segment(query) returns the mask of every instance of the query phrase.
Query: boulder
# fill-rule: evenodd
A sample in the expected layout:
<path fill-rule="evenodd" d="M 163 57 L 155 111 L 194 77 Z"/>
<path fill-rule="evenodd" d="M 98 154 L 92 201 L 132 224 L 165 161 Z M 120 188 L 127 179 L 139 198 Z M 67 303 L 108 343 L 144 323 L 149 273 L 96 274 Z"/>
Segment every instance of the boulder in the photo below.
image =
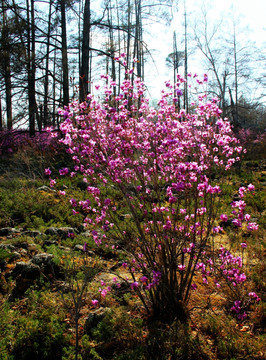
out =
<path fill-rule="evenodd" d="M 0 231 L 0 236 L 9 236 L 20 233 L 20 231 L 14 228 L 8 227 L 4 228 L 1 228 Z"/>
<path fill-rule="evenodd" d="M 55 192 L 56 190 L 49 187 L 45 185 L 42 186 L 37 189 L 37 191 L 41 191 L 51 193 Z"/>
<path fill-rule="evenodd" d="M 29 263 L 31 263 L 39 267 L 43 275 L 51 279 L 58 278 L 63 278 L 64 274 L 62 269 L 59 265 L 54 263 L 52 260 L 54 256 L 51 254 L 44 253 L 40 253 L 33 256 Z"/>
<path fill-rule="evenodd" d="M 29 262 L 17 262 L 15 268 L 11 271 L 11 276 L 16 279 L 16 282 L 14 287 L 8 299 L 9 301 L 13 301 L 17 298 L 19 298 L 23 297 L 26 291 L 34 284 L 36 280 L 40 278 L 41 271 L 39 267 L 39 266 L 36 265 Z"/>
<path fill-rule="evenodd" d="M 12 251 L 16 251 L 16 247 L 14 245 L 10 244 L 6 243 L 8 244 L 0 244 L 0 249 L 3 249 Z"/>
<path fill-rule="evenodd" d="M 42 246 L 44 248 L 54 245 L 58 245 L 58 241 L 56 240 L 45 240 Z"/>
<path fill-rule="evenodd" d="M 16 265 L 12 271 L 11 270 L 10 276 L 12 276 L 12 278 L 16 279 L 19 277 L 25 279 L 31 280 L 35 280 L 40 277 L 41 270 L 39 266 L 35 264 L 31 263 L 31 261 L 27 262 L 19 261 L 21 262 L 17 262 Z"/>
<path fill-rule="evenodd" d="M 75 233 L 75 229 L 71 227 L 59 227 L 61 228 L 53 227 L 49 227 L 45 232 L 46 235 L 55 236 L 57 236 L 61 238 L 66 239 L 69 235 L 70 234 Z"/>
<path fill-rule="evenodd" d="M 31 230 L 26 230 L 28 231 L 24 231 L 23 230 L 22 235 L 24 235 L 35 238 L 38 236 L 40 236 L 43 234 L 39 231 Z"/>
<path fill-rule="evenodd" d="M 101 308 L 91 311 L 91 312 L 85 322 L 84 329 L 87 334 L 91 336 L 93 336 L 93 334 L 92 330 L 97 327 L 97 326 L 104 318 L 107 313 L 110 312 L 110 308 L 106 308 L 100 307 Z"/>

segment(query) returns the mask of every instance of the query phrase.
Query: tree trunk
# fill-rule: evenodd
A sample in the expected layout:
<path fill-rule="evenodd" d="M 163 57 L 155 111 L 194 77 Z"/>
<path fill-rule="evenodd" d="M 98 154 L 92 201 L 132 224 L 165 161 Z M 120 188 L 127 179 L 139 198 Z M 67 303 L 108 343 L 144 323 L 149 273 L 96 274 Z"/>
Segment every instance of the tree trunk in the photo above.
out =
<path fill-rule="evenodd" d="M 29 0 L 27 0 L 27 61 L 28 83 L 28 96 L 29 118 L 29 126 L 30 136 L 35 136 L 35 108 L 36 104 L 35 97 L 35 36 L 34 13 L 34 0 L 31 0 L 31 5 L 29 5 Z"/>
<path fill-rule="evenodd" d="M 65 1 L 66 0 L 60 0 L 61 20 L 61 27 L 62 45 L 61 49 L 62 53 L 62 62 L 63 82 L 63 105 L 68 105 L 69 103 L 69 83 L 68 66 L 67 45 L 66 21 Z"/>
<path fill-rule="evenodd" d="M 2 12 L 3 10 L 2 17 L 3 22 L 2 27 L 2 41 L 1 41 L 3 48 L 3 53 L 4 55 L 2 60 L 4 65 L 3 68 L 5 88 L 6 107 L 7 119 L 7 129 L 10 130 L 12 129 L 12 90 L 11 71 L 9 41 L 9 33 L 7 25 L 6 12 L 6 6 L 5 8 L 4 3 L 2 0 Z"/>
<path fill-rule="evenodd" d="M 237 126 L 239 125 L 238 122 L 238 74 L 237 57 L 236 39 L 235 27 L 235 23 L 234 25 L 234 32 L 233 36 L 234 36 L 233 40 L 234 50 L 234 62 L 235 88 L 235 118 L 234 120 L 235 124 L 233 125 Z"/>
<path fill-rule="evenodd" d="M 127 16 L 127 43 L 126 47 L 127 51 L 126 53 L 127 55 L 127 66 L 129 66 L 130 60 L 130 51 L 131 33 L 131 2 L 132 1 L 128 0 Z"/>
<path fill-rule="evenodd" d="M 3 125 L 2 114 L 2 109 L 1 96 L 0 98 L 0 131 L 4 130 L 3 129 Z"/>
<path fill-rule="evenodd" d="M 86 100 L 87 95 L 89 92 L 89 65 L 90 43 L 90 29 L 91 25 L 90 18 L 90 0 L 85 0 L 85 3 L 83 17 L 83 27 L 82 44 L 81 65 L 79 75 L 79 95 L 80 101 L 82 101 Z"/>
<path fill-rule="evenodd" d="M 47 39 L 46 60 L 45 74 L 44 87 L 44 97 L 43 116 L 43 126 L 47 128 L 48 122 L 48 101 L 49 81 L 49 65 L 50 59 L 49 55 L 50 49 L 50 40 L 51 26 L 52 6 L 52 0 L 50 0 L 49 4 L 48 23 Z"/>
<path fill-rule="evenodd" d="M 186 80 L 186 82 L 184 84 L 184 108 L 188 113 L 188 88 L 187 81 L 188 67 L 188 63 L 187 42 L 187 20 L 186 5 L 186 1 L 184 1 L 184 11 L 185 29 L 185 40 L 184 59 L 184 77 Z"/>

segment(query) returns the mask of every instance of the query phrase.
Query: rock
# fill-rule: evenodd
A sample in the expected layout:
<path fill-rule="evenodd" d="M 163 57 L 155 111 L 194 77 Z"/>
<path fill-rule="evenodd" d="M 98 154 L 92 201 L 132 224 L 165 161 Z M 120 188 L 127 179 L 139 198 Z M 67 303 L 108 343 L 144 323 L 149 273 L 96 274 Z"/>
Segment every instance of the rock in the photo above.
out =
<path fill-rule="evenodd" d="M 19 241 L 15 243 L 14 242 L 14 246 L 17 248 L 21 248 L 27 250 L 28 250 L 29 246 L 29 244 L 25 241 Z"/>
<path fill-rule="evenodd" d="M 61 250 L 69 252 L 71 251 L 71 248 L 63 246 L 60 245 L 59 248 Z"/>
<path fill-rule="evenodd" d="M 0 262 L 0 275 L 1 273 L 2 272 L 5 270 L 7 263 L 5 259 L 1 259 Z"/>
<path fill-rule="evenodd" d="M 8 236 L 20 233 L 20 231 L 14 228 L 8 227 L 4 228 L 1 228 L 0 231 L 0 236 Z"/>
<path fill-rule="evenodd" d="M 119 219 L 122 221 L 129 219 L 133 218 L 132 217 L 132 215 L 130 214 L 121 214 L 120 216 L 119 214 Z"/>
<path fill-rule="evenodd" d="M 44 253 L 40 253 L 33 256 L 34 257 L 30 260 L 30 264 L 31 263 L 38 266 L 43 274 L 47 277 L 52 278 L 60 278 L 64 277 L 64 274 L 61 267 L 53 262 L 52 260 L 54 256 L 51 254 Z"/>
<path fill-rule="evenodd" d="M 56 240 L 45 240 L 42 246 L 44 248 L 54 245 L 58 245 L 58 241 Z"/>
<path fill-rule="evenodd" d="M 3 249 L 12 251 L 16 251 L 16 247 L 14 245 L 10 244 L 0 244 L 0 249 Z"/>
<path fill-rule="evenodd" d="M 58 228 L 54 227 L 49 227 L 51 228 L 46 229 L 45 234 L 48 235 L 53 236 L 58 235 Z"/>
<path fill-rule="evenodd" d="M 51 193 L 55 192 L 56 190 L 49 187 L 45 185 L 42 186 L 38 188 L 37 187 L 37 191 L 41 191 Z"/>
<path fill-rule="evenodd" d="M 91 336 L 93 335 L 92 330 L 92 329 L 96 328 L 98 324 L 102 321 L 107 313 L 110 312 L 110 308 L 106 308 L 100 307 L 100 308 L 93 311 L 88 315 L 88 317 L 85 322 L 84 328 L 85 332 Z"/>
<path fill-rule="evenodd" d="M 73 249 L 75 251 L 85 252 L 84 251 L 83 245 L 77 244 L 76 244 Z"/>
<path fill-rule="evenodd" d="M 22 248 L 19 249 L 19 254 L 22 256 L 27 256 L 28 253 L 27 250 L 26 250 Z"/>
<path fill-rule="evenodd" d="M 3 294 L 7 293 L 8 289 L 8 285 L 4 276 L 1 272 L 0 274 L 0 293 Z"/>
<path fill-rule="evenodd" d="M 26 235 L 27 236 L 37 238 L 35 237 L 40 236 L 43 234 L 39 231 L 35 231 L 27 230 L 28 231 L 24 231 L 23 230 L 22 235 Z"/>
<path fill-rule="evenodd" d="M 65 239 L 66 238 L 70 235 L 68 234 L 74 234 L 75 232 L 74 228 L 70 227 L 60 227 L 62 228 L 58 228 L 58 234 L 60 237 Z"/>
<path fill-rule="evenodd" d="M 14 259 L 17 260 L 15 259 L 20 259 L 22 255 L 18 252 L 16 251 L 12 252 L 13 257 L 11 258 Z"/>
<path fill-rule="evenodd" d="M 84 181 L 79 181 L 77 184 L 77 186 L 79 189 L 84 191 L 87 190 L 88 186 L 88 183 Z"/>
<path fill-rule="evenodd" d="M 241 199 L 238 193 L 235 193 L 233 196 L 233 201 L 237 201 L 241 200 Z"/>
<path fill-rule="evenodd" d="M 12 270 L 11 275 L 16 280 L 15 287 L 13 288 L 8 300 L 11 301 L 15 300 L 17 298 L 21 298 L 25 293 L 28 288 L 34 284 L 36 280 L 40 278 L 41 272 L 40 268 L 36 265 L 29 262 L 17 262 L 15 268 Z"/>
<path fill-rule="evenodd" d="M 77 228 L 77 230 L 76 228 L 77 233 L 81 233 L 85 231 L 85 226 L 82 224 L 80 224 Z"/>
<path fill-rule="evenodd" d="M 75 232 L 74 228 L 70 227 L 63 227 L 59 228 L 55 227 L 49 227 L 45 232 L 46 235 L 55 236 L 59 236 L 61 238 L 66 239 L 69 235 L 70 234 L 74 234 Z"/>
<path fill-rule="evenodd" d="M 21 262 L 17 262 L 15 268 L 11 271 L 10 276 L 15 279 L 19 277 L 30 280 L 35 280 L 38 278 L 39 278 L 41 272 L 40 267 L 35 264 L 31 263 L 31 261 L 27 262 L 19 261 Z"/>
<path fill-rule="evenodd" d="M 87 231 L 81 233 L 82 236 L 87 237 L 91 237 L 91 233 L 88 229 Z"/>
<path fill-rule="evenodd" d="M 50 264 L 53 257 L 53 256 L 54 255 L 45 253 L 41 253 L 33 256 L 33 258 L 29 261 L 32 263 L 39 266 L 40 267 L 47 266 L 45 265 Z"/>
<path fill-rule="evenodd" d="M 64 294 L 67 293 L 71 292 L 72 291 L 72 287 L 65 281 L 57 281 L 53 284 L 55 285 L 55 289 L 60 292 Z"/>

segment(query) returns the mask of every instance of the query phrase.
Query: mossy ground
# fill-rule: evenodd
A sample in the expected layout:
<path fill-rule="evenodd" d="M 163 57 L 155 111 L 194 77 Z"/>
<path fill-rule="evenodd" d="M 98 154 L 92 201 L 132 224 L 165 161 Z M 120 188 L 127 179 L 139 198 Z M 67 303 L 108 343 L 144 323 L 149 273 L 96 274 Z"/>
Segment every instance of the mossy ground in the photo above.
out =
<path fill-rule="evenodd" d="M 90 329 L 86 328 L 86 318 L 95 310 L 90 300 L 98 296 L 99 278 L 108 278 L 107 274 L 121 268 L 122 250 L 111 250 L 104 247 L 96 248 L 92 240 L 81 233 L 73 237 L 59 238 L 47 235 L 32 237 L 20 234 L 24 230 L 37 230 L 43 233 L 51 226 L 63 226 L 78 227 L 82 221 L 81 217 L 73 216 L 69 204 L 69 198 L 77 196 L 85 196 L 80 188 L 69 181 L 67 197 L 60 197 L 57 192 L 46 192 L 38 190 L 40 186 L 48 184 L 48 180 L 40 174 L 40 168 L 23 152 L 24 168 L 19 160 L 19 152 L 7 160 L 20 163 L 19 174 L 13 166 L 2 169 L 0 176 L 0 228 L 13 227 L 21 231 L 15 237 L 0 237 L 0 243 L 15 245 L 27 242 L 26 249 L 17 260 L 9 249 L 1 249 L 0 254 L 1 271 L 0 302 L 0 360 L 38 359 L 43 360 L 62 359 L 66 360 L 75 359 L 75 303 L 84 279 L 84 274 L 88 274 L 88 286 L 80 302 L 78 326 L 79 347 L 78 352 L 78 359 L 115 359 L 119 360 L 164 359 L 251 359 L 264 359 L 266 355 L 264 330 L 265 324 L 265 203 L 266 173 L 263 161 L 249 161 L 231 175 L 230 182 L 234 186 L 252 183 L 256 186 L 255 196 L 247 199 L 247 207 L 260 226 L 259 230 L 253 234 L 243 231 L 238 233 L 234 228 L 228 227 L 222 236 L 218 235 L 214 241 L 227 245 L 236 252 L 240 252 L 239 243 L 245 241 L 248 245 L 244 258 L 245 270 L 248 278 L 244 291 L 256 291 L 261 298 L 261 302 L 248 308 L 248 317 L 243 321 L 239 321 L 230 314 L 229 309 L 232 304 L 233 290 L 225 286 L 219 293 L 213 284 L 204 285 L 200 278 L 196 279 L 198 291 L 192 292 L 189 305 L 189 321 L 185 324 L 175 321 L 168 326 L 158 320 L 150 321 L 136 296 L 127 289 L 108 294 L 99 305 L 108 310 L 96 326 Z M 54 255 L 54 262 L 63 267 L 64 277 L 58 280 L 41 278 L 29 288 L 23 296 L 12 301 L 8 300 L 15 285 L 14 279 L 5 275 L 12 271 L 17 261 L 29 261 L 34 254 L 44 251 L 43 244 L 46 239 L 57 241 L 55 245 L 46 246 L 45 251 Z M 92 254 L 85 258 L 83 253 L 73 251 L 75 245 L 82 245 L 86 242 Z M 231 200 L 225 189 L 225 195 L 221 205 L 226 211 Z M 63 287 L 66 283 L 70 284 L 70 291 Z"/>

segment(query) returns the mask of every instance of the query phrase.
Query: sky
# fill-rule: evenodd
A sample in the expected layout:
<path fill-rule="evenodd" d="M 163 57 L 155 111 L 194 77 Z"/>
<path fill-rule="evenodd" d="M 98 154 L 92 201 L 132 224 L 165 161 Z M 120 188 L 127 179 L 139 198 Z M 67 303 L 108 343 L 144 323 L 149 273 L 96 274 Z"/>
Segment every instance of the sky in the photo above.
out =
<path fill-rule="evenodd" d="M 250 45 L 254 42 L 258 48 L 265 53 L 266 43 L 266 0 L 198 0 L 186 0 L 188 31 L 192 37 L 192 27 L 201 21 L 203 8 L 206 9 L 210 27 L 216 24 L 222 19 L 224 20 L 225 31 L 229 33 L 231 28 L 233 33 L 233 19 L 235 20 L 237 32 L 237 39 L 240 44 L 248 43 Z M 165 65 L 165 59 L 168 54 L 172 52 L 172 36 L 169 32 L 169 27 L 160 26 L 156 25 L 156 35 L 152 30 L 152 34 L 148 41 L 150 49 L 154 49 L 154 57 L 156 61 L 156 67 L 153 65 L 147 68 L 145 76 L 147 84 L 152 95 L 158 97 L 160 93 L 158 84 L 162 83 L 170 78 L 169 70 Z M 173 19 L 170 32 L 175 30 L 177 34 L 177 43 L 184 32 L 184 0 L 178 0 L 173 8 Z M 188 70 L 192 72 L 204 72 L 203 56 L 194 50 L 194 54 L 189 58 L 188 65 Z M 191 43 L 189 41 L 189 48 Z M 264 65 L 264 71 L 266 66 Z"/>

